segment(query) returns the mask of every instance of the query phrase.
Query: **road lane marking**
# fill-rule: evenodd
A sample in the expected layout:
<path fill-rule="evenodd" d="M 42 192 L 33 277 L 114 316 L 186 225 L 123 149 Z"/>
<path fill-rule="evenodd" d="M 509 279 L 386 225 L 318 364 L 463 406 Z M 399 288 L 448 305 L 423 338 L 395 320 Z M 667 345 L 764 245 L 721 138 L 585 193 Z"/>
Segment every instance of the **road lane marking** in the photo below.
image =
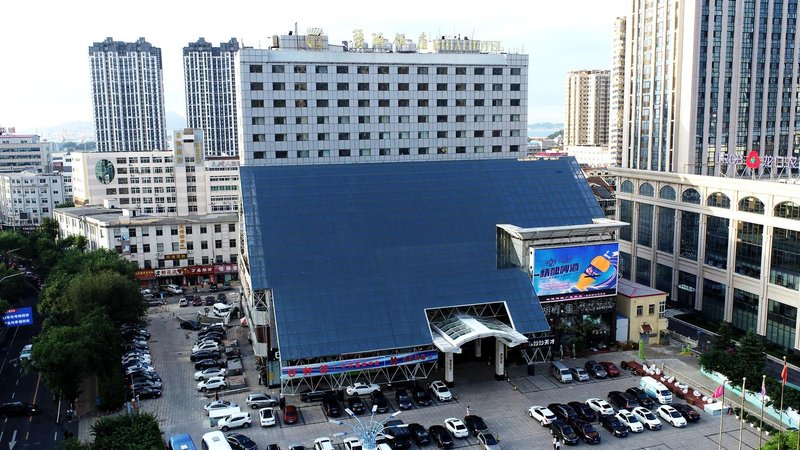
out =
<path fill-rule="evenodd" d="M 39 388 L 41 379 L 41 375 L 39 374 L 38 376 L 36 385 L 33 399 L 32 403 L 36 404 L 36 400 L 38 393 Z"/>
<path fill-rule="evenodd" d="M 58 436 L 58 432 L 54 432 L 54 441 L 56 441 Z"/>
<path fill-rule="evenodd" d="M 13 400 L 15 397 L 15 392 L 12 392 L 11 399 Z"/>

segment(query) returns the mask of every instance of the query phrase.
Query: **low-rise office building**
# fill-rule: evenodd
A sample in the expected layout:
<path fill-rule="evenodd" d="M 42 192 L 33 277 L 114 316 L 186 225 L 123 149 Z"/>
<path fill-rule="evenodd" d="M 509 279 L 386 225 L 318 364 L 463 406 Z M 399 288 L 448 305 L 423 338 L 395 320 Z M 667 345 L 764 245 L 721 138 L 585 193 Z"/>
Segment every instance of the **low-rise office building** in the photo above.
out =
<path fill-rule="evenodd" d="M 20 172 L 26 169 L 41 170 L 45 170 L 48 163 L 48 154 L 51 147 L 49 143 L 41 141 L 39 135 L 20 135 L 12 133 L 6 134 L 6 128 L 0 128 L 0 173 L 13 173 Z"/>
<path fill-rule="evenodd" d="M 0 174 L 0 219 L 4 228 L 36 228 L 41 224 L 43 219 L 52 217 L 55 207 L 65 201 L 63 179 L 60 174 L 46 173 L 40 173 L 28 170 L 17 173 L 6 173 Z"/>

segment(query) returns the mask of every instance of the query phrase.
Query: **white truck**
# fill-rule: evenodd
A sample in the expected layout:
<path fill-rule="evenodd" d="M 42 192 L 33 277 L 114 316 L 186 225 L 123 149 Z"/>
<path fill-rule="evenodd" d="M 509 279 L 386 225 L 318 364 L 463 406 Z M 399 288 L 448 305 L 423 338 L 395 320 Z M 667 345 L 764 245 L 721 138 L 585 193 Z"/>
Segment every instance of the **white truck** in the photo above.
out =
<path fill-rule="evenodd" d="M 649 396 L 657 401 L 661 404 L 671 404 L 673 400 L 672 394 L 663 383 L 649 376 L 645 376 L 641 378 L 639 387 Z"/>

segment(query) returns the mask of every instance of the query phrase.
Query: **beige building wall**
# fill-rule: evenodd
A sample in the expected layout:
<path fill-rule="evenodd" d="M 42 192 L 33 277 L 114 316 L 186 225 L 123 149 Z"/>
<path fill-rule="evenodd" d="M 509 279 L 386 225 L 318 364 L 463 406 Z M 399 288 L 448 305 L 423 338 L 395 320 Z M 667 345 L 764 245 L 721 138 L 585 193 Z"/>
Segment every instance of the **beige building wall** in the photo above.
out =
<path fill-rule="evenodd" d="M 667 294 L 647 286 L 636 283 L 620 278 L 618 287 L 617 302 L 617 312 L 629 318 L 628 341 L 639 341 L 641 333 L 647 333 L 649 344 L 660 344 L 660 331 L 667 329 L 668 321 L 664 314 L 666 298 Z"/>
<path fill-rule="evenodd" d="M 609 146 L 612 156 L 613 165 L 620 166 L 622 161 L 624 110 L 624 98 L 626 61 L 625 57 L 626 43 L 626 17 L 619 17 L 615 19 L 612 31 L 612 56 L 609 87 Z"/>
<path fill-rule="evenodd" d="M 610 71 L 606 70 L 580 70 L 567 73 L 565 84 L 565 105 L 564 146 L 608 146 L 609 92 Z"/>

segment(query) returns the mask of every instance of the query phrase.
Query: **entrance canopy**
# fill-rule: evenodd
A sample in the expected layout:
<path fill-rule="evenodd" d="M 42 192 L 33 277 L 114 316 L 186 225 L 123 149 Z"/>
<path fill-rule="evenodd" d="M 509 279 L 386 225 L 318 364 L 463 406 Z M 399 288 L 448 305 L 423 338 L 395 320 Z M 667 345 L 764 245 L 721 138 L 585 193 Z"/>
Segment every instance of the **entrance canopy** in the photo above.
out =
<path fill-rule="evenodd" d="M 433 344 L 443 352 L 461 353 L 461 346 L 470 341 L 487 337 L 495 337 L 511 348 L 527 342 L 527 337 L 495 318 L 489 317 L 475 317 L 468 315 L 459 315 L 443 321 L 431 324 L 431 329 L 433 333 Z"/>

